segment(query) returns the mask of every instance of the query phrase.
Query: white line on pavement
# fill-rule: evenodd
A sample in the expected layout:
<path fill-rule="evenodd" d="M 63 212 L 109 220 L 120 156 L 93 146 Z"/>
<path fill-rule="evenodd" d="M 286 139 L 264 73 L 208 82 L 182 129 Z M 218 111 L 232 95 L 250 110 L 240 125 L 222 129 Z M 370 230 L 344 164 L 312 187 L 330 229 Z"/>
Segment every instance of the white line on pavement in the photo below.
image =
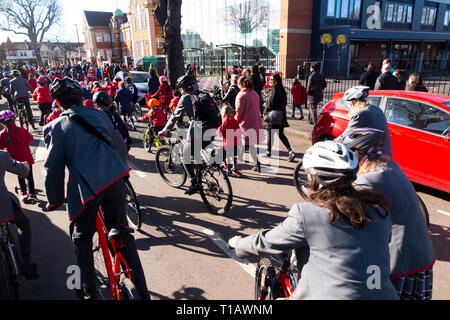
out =
<path fill-rule="evenodd" d="M 134 172 L 141 178 L 145 178 L 147 176 L 146 173 L 145 173 L 139 169 L 136 165 L 129 160 L 128 159 L 128 164 L 129 166 L 133 171 Z"/>
<path fill-rule="evenodd" d="M 203 232 L 205 234 L 224 252 L 246 271 L 250 276 L 254 277 L 256 271 L 256 267 L 248 261 L 247 260 L 238 258 L 235 253 L 234 250 L 229 250 L 227 246 L 227 243 L 215 232 L 209 229 L 204 229 Z"/>
<path fill-rule="evenodd" d="M 437 212 L 438 212 L 445 215 L 450 216 L 450 213 L 447 212 L 442 210 L 437 210 Z"/>

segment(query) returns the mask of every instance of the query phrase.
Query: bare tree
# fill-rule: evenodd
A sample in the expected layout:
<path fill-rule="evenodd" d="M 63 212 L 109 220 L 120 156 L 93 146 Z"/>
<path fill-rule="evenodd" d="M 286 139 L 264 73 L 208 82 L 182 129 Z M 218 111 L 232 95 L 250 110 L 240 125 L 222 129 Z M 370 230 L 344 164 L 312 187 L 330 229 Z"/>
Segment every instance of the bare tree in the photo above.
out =
<path fill-rule="evenodd" d="M 269 10 L 269 6 L 264 6 L 260 0 L 247 0 L 242 3 L 239 3 L 233 6 L 229 6 L 225 12 L 230 16 L 226 20 L 226 22 L 234 26 L 238 29 L 241 34 L 245 34 L 252 33 L 256 28 L 262 24 L 267 25 Z"/>
<path fill-rule="evenodd" d="M 58 0 L 0 0 L 0 30 L 14 33 L 18 35 L 24 35 L 28 36 L 34 50 L 38 65 L 43 65 L 43 62 L 40 50 L 45 35 L 50 29 L 53 26 L 59 22 L 62 12 L 62 8 Z"/>
<path fill-rule="evenodd" d="M 153 13 L 155 16 L 158 23 L 162 29 L 164 44 L 164 50 L 166 57 L 166 65 L 167 73 L 170 85 L 174 88 L 178 78 L 184 74 L 184 62 L 182 53 L 183 45 L 181 38 L 181 12 L 182 0 L 158 0 L 158 3 Z"/>

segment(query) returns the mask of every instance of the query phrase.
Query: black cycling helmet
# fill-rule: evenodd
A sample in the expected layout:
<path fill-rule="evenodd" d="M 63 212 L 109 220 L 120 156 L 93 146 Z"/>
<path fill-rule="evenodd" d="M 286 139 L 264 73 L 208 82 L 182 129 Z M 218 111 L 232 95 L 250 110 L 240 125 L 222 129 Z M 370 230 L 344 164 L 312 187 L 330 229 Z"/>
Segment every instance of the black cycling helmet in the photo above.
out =
<path fill-rule="evenodd" d="M 53 100 L 68 100 L 71 98 L 77 98 L 83 96 L 83 91 L 81 87 L 78 82 L 69 77 L 66 77 L 62 79 L 56 78 L 52 84 L 50 88 L 50 93 Z"/>
<path fill-rule="evenodd" d="M 354 129 L 350 129 L 345 132 L 338 138 L 338 142 L 344 144 L 345 146 L 353 151 L 363 151 L 372 148 L 380 147 L 384 145 L 385 141 L 385 133 L 384 131 L 372 128 L 358 128 Z"/>
<path fill-rule="evenodd" d="M 95 93 L 93 97 L 93 100 L 94 104 L 101 108 L 109 108 L 113 103 L 111 96 L 106 92 L 102 91 L 98 91 L 100 92 Z"/>
<path fill-rule="evenodd" d="M 178 89 L 182 88 L 188 92 L 192 91 L 194 90 L 197 83 L 193 76 L 189 75 L 186 75 L 179 77 L 176 83 L 176 88 Z"/>

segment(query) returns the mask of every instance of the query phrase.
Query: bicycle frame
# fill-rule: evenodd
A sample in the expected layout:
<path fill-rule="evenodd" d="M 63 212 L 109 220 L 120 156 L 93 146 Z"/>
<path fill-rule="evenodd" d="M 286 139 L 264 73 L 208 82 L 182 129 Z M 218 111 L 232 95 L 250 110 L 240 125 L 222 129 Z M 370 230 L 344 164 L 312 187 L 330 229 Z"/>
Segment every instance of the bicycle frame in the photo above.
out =
<path fill-rule="evenodd" d="M 13 252 L 13 246 L 12 241 L 9 234 L 8 227 L 8 222 L 5 222 L 0 224 L 0 241 L 4 243 L 8 249 L 8 253 L 11 259 L 12 265 L 13 270 L 15 277 L 14 281 L 16 282 L 17 286 L 20 286 L 21 282 L 20 262 L 16 260 L 16 258 Z"/>
<path fill-rule="evenodd" d="M 111 253 L 109 249 L 107 236 L 108 234 L 108 230 L 105 224 L 102 210 L 99 208 L 97 216 L 96 225 L 99 241 L 100 246 L 102 250 L 103 255 L 106 268 L 108 274 L 110 290 L 112 294 L 112 300 L 123 300 L 119 288 L 118 284 L 120 281 L 120 277 L 123 272 L 127 277 L 131 279 L 131 271 L 128 266 L 121 253 L 121 249 L 125 246 L 122 240 L 115 240 L 113 239 L 109 240 L 114 256 L 114 259 L 111 258 Z M 124 271 L 121 271 L 121 264 L 124 268 Z"/>

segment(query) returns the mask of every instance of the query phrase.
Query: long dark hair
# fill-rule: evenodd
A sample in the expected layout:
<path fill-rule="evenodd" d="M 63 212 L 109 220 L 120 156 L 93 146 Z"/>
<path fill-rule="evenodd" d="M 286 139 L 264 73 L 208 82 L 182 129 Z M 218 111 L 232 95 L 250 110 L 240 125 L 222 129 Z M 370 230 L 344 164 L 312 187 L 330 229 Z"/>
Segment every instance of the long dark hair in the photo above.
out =
<path fill-rule="evenodd" d="M 372 190 L 355 190 L 351 184 L 344 186 L 335 185 L 324 187 L 320 187 L 318 181 L 311 177 L 311 191 L 308 198 L 309 201 L 319 206 L 326 208 L 330 210 L 330 218 L 328 222 L 331 224 L 341 217 L 351 225 L 354 229 L 359 230 L 363 228 L 367 221 L 371 221 L 366 212 L 370 208 L 374 209 L 383 219 L 387 217 L 389 200 Z"/>

